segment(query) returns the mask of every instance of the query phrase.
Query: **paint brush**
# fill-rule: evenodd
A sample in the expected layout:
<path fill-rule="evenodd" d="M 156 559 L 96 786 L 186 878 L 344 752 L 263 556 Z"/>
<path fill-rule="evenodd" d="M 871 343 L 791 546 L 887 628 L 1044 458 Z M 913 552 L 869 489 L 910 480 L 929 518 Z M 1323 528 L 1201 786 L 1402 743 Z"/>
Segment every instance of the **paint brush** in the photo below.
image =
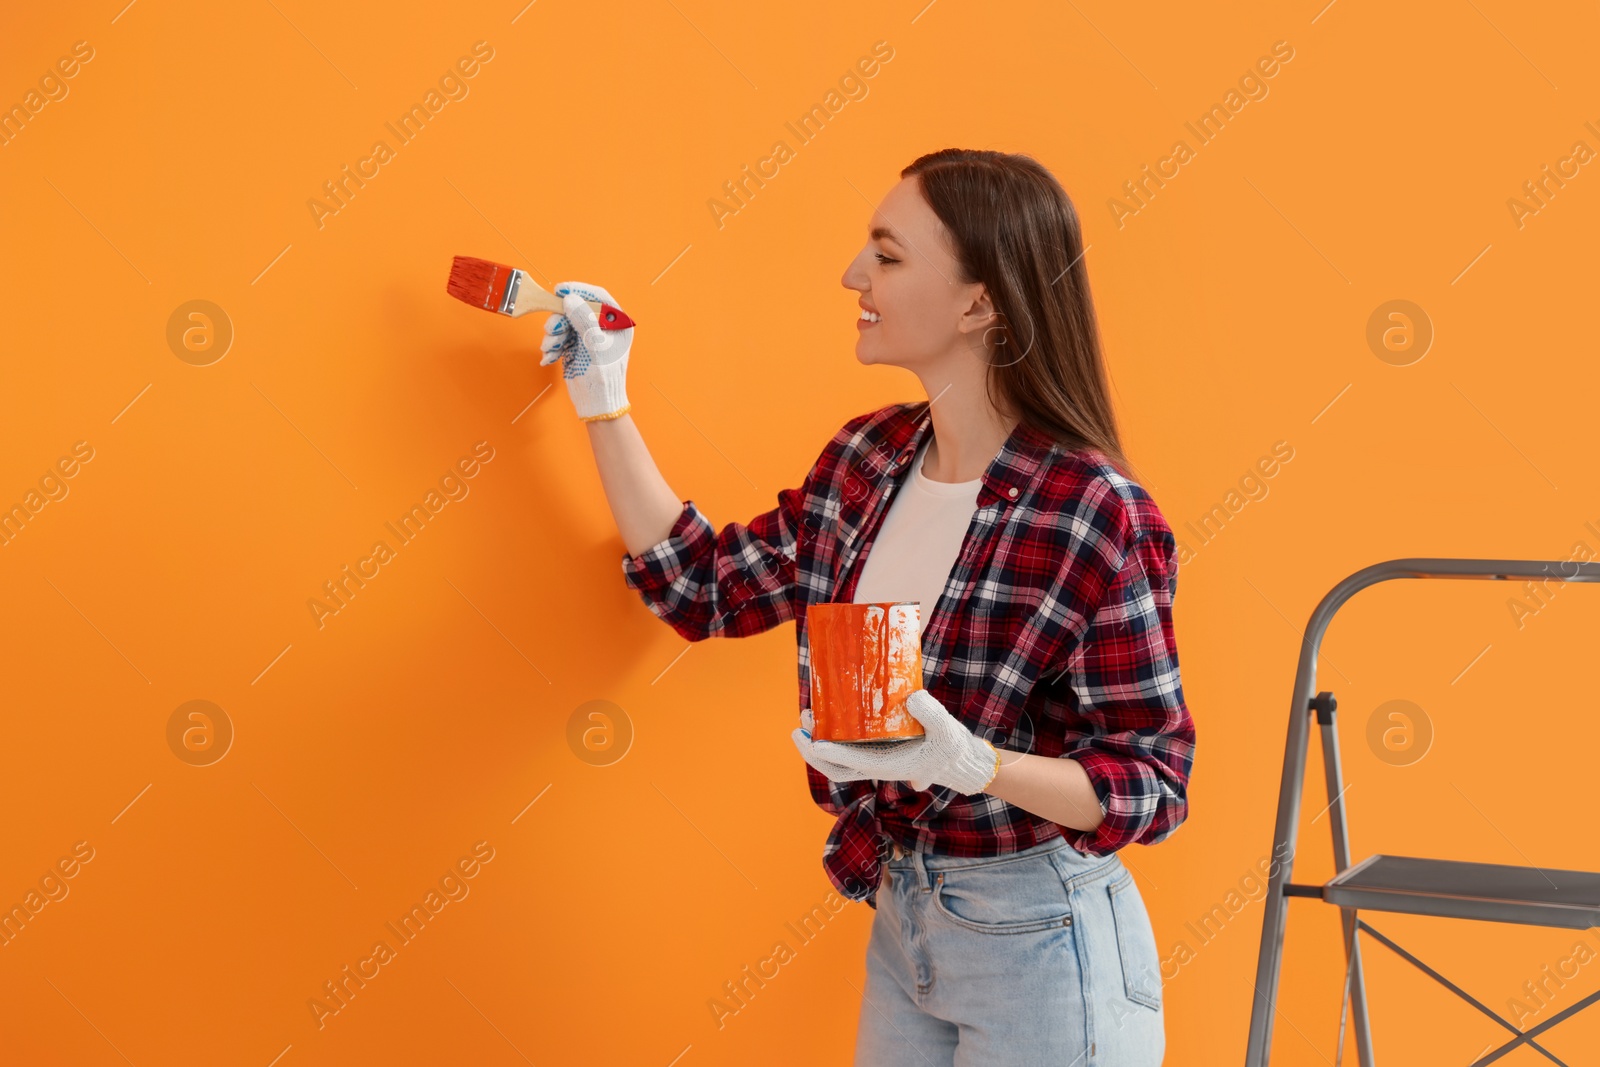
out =
<path fill-rule="evenodd" d="M 563 298 L 539 286 L 524 270 L 477 258 L 456 256 L 453 260 L 447 286 L 449 295 L 466 303 L 494 313 L 515 317 L 538 311 L 564 313 Z M 585 300 L 595 312 L 600 328 L 609 332 L 635 326 L 634 321 L 618 308 L 598 301 Z"/>

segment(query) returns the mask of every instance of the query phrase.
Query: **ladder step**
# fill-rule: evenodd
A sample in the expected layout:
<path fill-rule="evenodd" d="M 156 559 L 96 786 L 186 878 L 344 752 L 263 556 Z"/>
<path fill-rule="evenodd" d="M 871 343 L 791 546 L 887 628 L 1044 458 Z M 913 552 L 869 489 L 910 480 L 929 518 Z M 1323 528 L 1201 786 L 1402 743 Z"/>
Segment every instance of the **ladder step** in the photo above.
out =
<path fill-rule="evenodd" d="M 1321 887 L 1324 901 L 1343 907 L 1575 929 L 1600 928 L 1600 873 L 1376 854 L 1347 869 Z"/>

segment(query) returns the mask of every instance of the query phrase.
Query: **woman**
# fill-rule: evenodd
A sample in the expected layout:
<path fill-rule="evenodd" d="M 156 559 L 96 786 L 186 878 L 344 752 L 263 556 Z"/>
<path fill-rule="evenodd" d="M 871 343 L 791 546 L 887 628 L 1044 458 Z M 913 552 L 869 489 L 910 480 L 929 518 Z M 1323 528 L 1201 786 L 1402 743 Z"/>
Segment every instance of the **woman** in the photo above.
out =
<path fill-rule="evenodd" d="M 840 893 L 875 908 L 856 1049 L 857 1064 L 1106 1064 L 1129 1067 L 1160 1063 L 1165 1048 L 1158 955 L 1147 911 L 1118 848 L 1164 839 L 1185 819 L 1195 733 L 1182 693 L 1170 610 L 1176 581 L 1175 538 L 1149 494 L 1131 477 L 1117 437 L 1074 208 L 1053 175 L 1028 156 L 950 149 L 923 156 L 906 168 L 868 223 L 868 240 L 840 281 L 861 295 L 857 360 L 910 369 L 930 398 L 855 416 L 832 437 L 800 488 L 780 491 L 777 509 L 718 530 L 663 480 L 629 415 L 624 378 L 633 329 L 601 332 L 582 297 L 616 303 L 602 288 L 565 284 L 567 313 L 548 322 L 544 363 L 561 357 L 570 394 L 588 428 L 602 483 L 625 544 L 623 575 L 652 611 L 688 640 L 751 635 L 796 620 L 802 727 L 794 732 L 815 801 L 838 819 L 824 847 L 824 869 Z M 909 699 L 925 736 L 884 748 L 811 741 L 806 606 L 818 602 L 920 601 L 925 688 Z"/>

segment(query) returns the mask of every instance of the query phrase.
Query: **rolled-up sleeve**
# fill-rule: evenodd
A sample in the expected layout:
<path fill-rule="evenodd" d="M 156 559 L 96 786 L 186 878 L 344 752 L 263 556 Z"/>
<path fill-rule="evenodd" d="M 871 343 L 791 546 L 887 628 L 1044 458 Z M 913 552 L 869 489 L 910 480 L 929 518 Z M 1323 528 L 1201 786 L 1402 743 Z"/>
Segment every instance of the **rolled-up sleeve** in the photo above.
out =
<path fill-rule="evenodd" d="M 638 593 L 650 611 L 690 642 L 711 638 L 749 636 L 794 619 L 796 558 L 806 491 L 786 488 L 778 493 L 778 506 L 747 523 L 732 522 L 717 530 L 690 499 L 686 501 L 667 538 L 638 555 L 622 554 L 622 568 L 626 584 Z"/>
<path fill-rule="evenodd" d="M 637 556 L 623 553 L 623 568 L 625 580 L 654 610 L 657 600 L 683 572 L 691 561 L 708 551 L 715 536 L 714 528 L 690 500 L 686 500 L 667 537 Z"/>
<path fill-rule="evenodd" d="M 1095 854 L 1106 854 L 1130 843 L 1153 844 L 1170 835 L 1186 818 L 1188 780 L 1194 756 L 1195 728 L 1183 697 L 1172 618 L 1172 605 L 1176 582 L 1175 543 L 1169 529 L 1144 532 L 1133 539 L 1080 641 L 1073 646 L 1065 666 L 1076 712 L 1090 728 L 1071 742 L 1061 756 L 1077 760 L 1087 773 L 1106 815 L 1094 832 L 1061 827 L 1070 845 Z"/>

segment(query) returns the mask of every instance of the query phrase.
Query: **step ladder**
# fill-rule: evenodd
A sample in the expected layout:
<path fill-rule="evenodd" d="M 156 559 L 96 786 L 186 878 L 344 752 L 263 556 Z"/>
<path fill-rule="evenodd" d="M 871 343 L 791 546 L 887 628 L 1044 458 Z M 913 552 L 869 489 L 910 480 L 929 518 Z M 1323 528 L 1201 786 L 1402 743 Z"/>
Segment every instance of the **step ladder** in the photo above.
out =
<path fill-rule="evenodd" d="M 1382 562 L 1355 572 L 1331 589 L 1312 612 L 1301 648 L 1292 701 L 1271 855 L 1284 857 L 1270 879 L 1265 904 L 1245 1067 L 1268 1067 L 1289 898 L 1316 898 L 1341 909 L 1346 969 L 1339 1025 L 1339 1055 L 1342 1060 L 1347 1007 L 1361 1067 L 1375 1067 L 1358 937 L 1363 932 L 1467 1001 L 1511 1033 L 1508 1041 L 1478 1057 L 1470 1067 L 1484 1067 L 1524 1044 L 1556 1064 L 1563 1062 L 1537 1042 L 1542 1033 L 1600 1000 L 1600 989 L 1524 1032 L 1371 926 L 1361 913 L 1391 912 L 1576 929 L 1600 928 L 1600 873 L 1375 854 L 1352 866 L 1343 800 L 1344 789 L 1336 724 L 1336 700 L 1330 691 L 1315 691 L 1317 658 L 1323 635 L 1337 610 L 1358 591 L 1380 582 L 1400 578 L 1431 578 L 1600 582 L 1600 564 L 1563 561 L 1406 558 Z M 1320 730 L 1336 876 L 1322 886 L 1291 882 L 1312 716 Z"/>

